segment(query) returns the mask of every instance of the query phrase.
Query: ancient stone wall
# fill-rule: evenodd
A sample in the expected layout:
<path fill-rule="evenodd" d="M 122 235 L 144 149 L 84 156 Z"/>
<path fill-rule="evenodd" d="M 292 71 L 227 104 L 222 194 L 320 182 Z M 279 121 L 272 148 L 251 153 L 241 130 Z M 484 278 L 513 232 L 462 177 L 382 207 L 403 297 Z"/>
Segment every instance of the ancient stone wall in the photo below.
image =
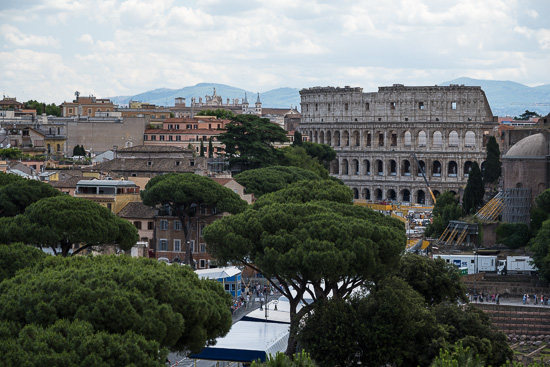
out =
<path fill-rule="evenodd" d="M 330 173 L 341 179 L 353 189 L 355 198 L 371 200 L 386 200 L 427 204 L 432 201 L 421 173 L 422 168 L 436 195 L 448 190 L 459 194 L 465 186 L 471 166 L 475 161 L 481 166 L 486 157 L 485 146 L 498 122 L 492 113 L 484 93 L 480 87 L 451 86 L 445 87 L 407 87 L 400 84 L 389 87 L 380 87 L 378 93 L 363 93 L 362 88 L 314 87 L 300 91 L 301 97 L 302 119 L 299 130 L 313 142 L 327 144 L 337 151 L 337 159 L 331 163 Z"/>

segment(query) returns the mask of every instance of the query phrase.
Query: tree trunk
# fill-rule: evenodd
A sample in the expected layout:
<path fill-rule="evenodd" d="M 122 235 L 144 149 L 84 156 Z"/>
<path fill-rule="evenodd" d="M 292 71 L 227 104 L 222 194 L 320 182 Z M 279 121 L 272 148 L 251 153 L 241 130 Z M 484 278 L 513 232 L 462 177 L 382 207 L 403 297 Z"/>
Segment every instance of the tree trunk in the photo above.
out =
<path fill-rule="evenodd" d="M 178 215 L 179 220 L 182 224 L 182 228 L 184 232 L 185 242 L 185 250 L 184 263 L 190 266 L 194 269 L 196 268 L 193 259 L 192 248 L 190 243 L 191 223 L 191 218 L 187 216 L 183 215 Z"/>
<path fill-rule="evenodd" d="M 298 302 L 289 298 L 290 306 L 290 324 L 289 337 L 287 347 L 285 354 L 290 358 L 293 359 L 293 356 L 297 353 L 297 349 L 298 343 L 297 341 L 298 327 L 300 320 L 296 311 Z"/>

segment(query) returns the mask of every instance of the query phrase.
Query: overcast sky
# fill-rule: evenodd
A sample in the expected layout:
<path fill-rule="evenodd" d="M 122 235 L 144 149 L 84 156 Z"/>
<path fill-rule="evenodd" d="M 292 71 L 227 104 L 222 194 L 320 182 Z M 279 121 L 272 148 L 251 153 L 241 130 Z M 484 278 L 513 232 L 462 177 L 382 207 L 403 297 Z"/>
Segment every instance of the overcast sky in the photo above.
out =
<path fill-rule="evenodd" d="M 74 99 L 75 91 L 100 97 L 132 95 L 158 88 L 181 88 L 203 82 L 216 82 L 259 92 L 281 87 L 343 86 L 347 85 L 363 87 L 365 91 L 376 91 L 377 87 L 398 83 L 408 85 L 432 85 L 464 76 L 481 79 L 510 80 L 532 86 L 550 83 L 550 1 L 544 0 L 286 0 L 246 1 L 242 0 L 0 0 L 0 83 L 3 94 L 24 101 L 31 99 L 57 104 Z"/>

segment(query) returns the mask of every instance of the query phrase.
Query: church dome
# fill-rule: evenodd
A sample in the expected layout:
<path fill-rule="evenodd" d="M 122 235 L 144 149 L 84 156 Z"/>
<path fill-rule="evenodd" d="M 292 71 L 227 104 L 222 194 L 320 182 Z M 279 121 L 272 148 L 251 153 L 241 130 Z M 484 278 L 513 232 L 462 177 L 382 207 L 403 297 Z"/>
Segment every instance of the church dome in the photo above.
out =
<path fill-rule="evenodd" d="M 524 138 L 512 146 L 508 151 L 504 157 L 544 157 L 548 155 L 548 148 L 546 139 L 543 134 L 539 133 Z"/>

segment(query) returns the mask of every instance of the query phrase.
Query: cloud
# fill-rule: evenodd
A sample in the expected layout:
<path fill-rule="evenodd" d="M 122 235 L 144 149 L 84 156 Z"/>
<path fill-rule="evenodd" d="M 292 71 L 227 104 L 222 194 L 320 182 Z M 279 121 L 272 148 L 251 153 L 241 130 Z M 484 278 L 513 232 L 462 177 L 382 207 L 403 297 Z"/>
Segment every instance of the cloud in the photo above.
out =
<path fill-rule="evenodd" d="M 2 33 L 5 39 L 9 42 L 15 47 L 41 46 L 46 47 L 59 47 L 59 43 L 58 40 L 51 36 L 40 36 L 29 34 L 24 34 L 17 28 L 7 24 L 3 24 L 5 25 L 0 26 L 0 33 Z"/>

